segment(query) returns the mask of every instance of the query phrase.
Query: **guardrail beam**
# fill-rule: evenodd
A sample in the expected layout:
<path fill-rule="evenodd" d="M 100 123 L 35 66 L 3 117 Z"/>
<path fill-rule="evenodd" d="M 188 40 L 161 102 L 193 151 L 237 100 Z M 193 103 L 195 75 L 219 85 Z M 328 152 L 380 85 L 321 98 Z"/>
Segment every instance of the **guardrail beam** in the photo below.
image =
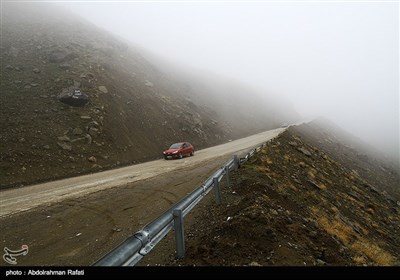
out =
<path fill-rule="evenodd" d="M 149 253 L 158 242 L 165 237 L 172 227 L 175 229 L 175 234 L 177 258 L 183 258 L 185 254 L 184 225 L 183 217 L 214 187 L 216 204 L 221 204 L 221 193 L 219 181 L 226 175 L 227 179 L 226 183 L 230 188 L 230 166 L 235 170 L 239 169 L 241 164 L 245 162 L 258 151 L 260 151 L 259 147 L 246 154 L 244 158 L 240 158 L 236 155 L 222 167 L 211 176 L 200 186 L 175 205 L 169 209 L 163 214 L 155 220 L 148 224 L 143 229 L 127 239 L 123 243 L 94 264 L 96 266 L 110 266 L 135 265 L 143 257 Z M 265 142 L 262 146 L 263 148 L 266 144 Z"/>

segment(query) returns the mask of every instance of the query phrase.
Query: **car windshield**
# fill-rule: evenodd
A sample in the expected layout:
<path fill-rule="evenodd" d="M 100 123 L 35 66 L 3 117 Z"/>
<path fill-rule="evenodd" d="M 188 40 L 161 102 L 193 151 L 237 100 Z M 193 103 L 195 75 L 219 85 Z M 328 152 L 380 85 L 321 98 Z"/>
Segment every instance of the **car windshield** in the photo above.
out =
<path fill-rule="evenodd" d="M 180 143 L 174 143 L 176 144 L 172 144 L 170 147 L 170 149 L 175 149 L 180 148 L 182 144 Z"/>

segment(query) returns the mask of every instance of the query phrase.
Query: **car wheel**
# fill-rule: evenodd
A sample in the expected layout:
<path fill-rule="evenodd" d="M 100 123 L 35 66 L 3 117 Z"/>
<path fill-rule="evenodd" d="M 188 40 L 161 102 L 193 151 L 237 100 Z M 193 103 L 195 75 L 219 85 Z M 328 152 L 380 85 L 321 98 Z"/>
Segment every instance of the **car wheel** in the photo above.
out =
<path fill-rule="evenodd" d="M 167 156 L 164 156 L 164 159 L 167 160 L 168 159 Z"/>
<path fill-rule="evenodd" d="M 194 151 L 191 151 L 190 154 L 190 156 L 193 156 L 194 155 Z"/>
<path fill-rule="evenodd" d="M 179 153 L 179 158 L 182 159 L 183 157 L 182 153 Z"/>

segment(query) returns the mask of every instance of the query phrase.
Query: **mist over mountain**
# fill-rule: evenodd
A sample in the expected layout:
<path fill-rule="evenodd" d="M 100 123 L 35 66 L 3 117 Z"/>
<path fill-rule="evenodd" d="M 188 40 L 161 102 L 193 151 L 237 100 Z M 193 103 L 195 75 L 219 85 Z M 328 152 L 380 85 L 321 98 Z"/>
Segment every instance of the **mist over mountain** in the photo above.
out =
<path fill-rule="evenodd" d="M 285 97 L 303 117 L 308 119 L 323 116 L 333 121 L 344 129 L 370 144 L 399 163 L 399 51 L 399 2 L 331 1 L 298 2 L 262 1 L 250 2 L 246 1 L 232 2 L 196 1 L 188 3 L 165 1 L 149 2 L 101 2 L 59 3 L 64 7 L 100 26 L 133 42 L 158 55 L 180 64 L 211 72 L 243 82 L 261 90 L 262 94 L 271 94 L 280 98 Z M 248 98 L 259 99 L 253 92 L 247 92 Z"/>
<path fill-rule="evenodd" d="M 130 43 L 99 28 L 79 17 L 51 4 L 5 2 L 3 6 L 2 20 L 1 73 L 1 177 L 1 187 L 17 186 L 113 168 L 124 165 L 160 158 L 162 150 L 174 142 L 189 141 L 198 149 L 277 127 L 283 123 L 296 120 L 298 116 L 286 103 L 267 98 L 263 100 L 252 97 L 254 90 L 244 85 L 208 74 L 197 76 L 195 71 L 186 71 L 186 75 L 179 75 L 184 71 L 165 62 L 157 66 L 157 60 L 149 54 L 149 60 Z M 63 102 L 67 99 L 72 100 L 85 97 L 81 106 Z M 73 97 L 74 90 L 79 90 L 82 95 Z"/>

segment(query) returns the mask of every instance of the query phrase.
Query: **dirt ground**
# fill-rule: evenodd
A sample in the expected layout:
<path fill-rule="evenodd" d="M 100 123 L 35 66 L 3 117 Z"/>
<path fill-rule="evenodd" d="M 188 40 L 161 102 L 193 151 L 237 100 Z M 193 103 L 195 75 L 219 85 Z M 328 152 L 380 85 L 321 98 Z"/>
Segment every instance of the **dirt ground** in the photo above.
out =
<path fill-rule="evenodd" d="M 29 245 L 29 253 L 25 256 L 18 257 L 17 265 L 28 266 L 90 266 L 97 260 L 158 216 L 183 197 L 213 173 L 217 167 L 225 163 L 226 157 L 214 159 L 212 163 L 206 161 L 195 169 L 190 168 L 174 170 L 161 176 L 101 191 L 82 197 L 65 200 L 61 202 L 46 204 L 28 211 L 5 217 L 0 218 L 3 246 L 13 250 L 20 249 L 23 244 Z M 1 267 L 8 264 L 2 260 L 0 263 Z"/>

